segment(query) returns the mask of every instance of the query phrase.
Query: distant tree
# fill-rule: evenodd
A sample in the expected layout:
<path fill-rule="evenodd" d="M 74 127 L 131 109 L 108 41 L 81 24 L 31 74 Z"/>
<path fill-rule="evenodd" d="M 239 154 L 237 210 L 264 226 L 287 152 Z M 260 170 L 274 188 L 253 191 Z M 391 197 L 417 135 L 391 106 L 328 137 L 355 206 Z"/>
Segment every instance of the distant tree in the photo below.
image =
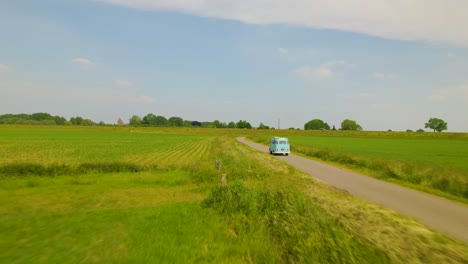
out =
<path fill-rule="evenodd" d="M 123 120 L 119 117 L 118 122 L 117 120 L 117 125 L 121 126 L 125 125 L 124 124 Z"/>
<path fill-rule="evenodd" d="M 227 127 L 230 128 L 236 128 L 236 124 L 235 123 L 231 121 L 232 122 L 229 122 Z"/>
<path fill-rule="evenodd" d="M 142 119 L 137 115 L 133 115 L 129 120 L 129 125 L 134 126 L 138 126 L 142 125 Z"/>
<path fill-rule="evenodd" d="M 214 120 L 212 123 L 213 127 L 216 128 L 220 128 L 221 126 L 221 122 L 218 120 Z"/>
<path fill-rule="evenodd" d="M 191 124 L 192 126 L 197 127 L 201 127 L 202 125 L 202 123 L 197 121 L 192 121 Z"/>
<path fill-rule="evenodd" d="M 202 124 L 201 127 L 208 128 L 214 128 L 213 123 L 211 122 L 205 121 L 200 123 Z"/>
<path fill-rule="evenodd" d="M 334 124 L 332 130 L 336 130 L 336 129 Z"/>
<path fill-rule="evenodd" d="M 293 127 L 291 127 L 287 130 L 295 130 L 295 128 Z"/>
<path fill-rule="evenodd" d="M 149 125 L 156 125 L 156 116 L 154 114 L 150 113 L 145 116 L 144 116 L 142 120 L 142 124 Z"/>
<path fill-rule="evenodd" d="M 258 127 L 258 129 L 270 129 L 270 127 L 266 125 L 265 125 L 261 122 Z"/>
<path fill-rule="evenodd" d="M 419 129 L 415 132 L 425 132 L 423 129 Z"/>
<path fill-rule="evenodd" d="M 237 122 L 236 126 L 237 128 L 246 129 L 251 129 L 252 127 L 250 123 L 245 120 L 239 120 L 239 122 Z"/>
<path fill-rule="evenodd" d="M 186 120 L 184 120 L 183 123 L 183 127 L 192 127 L 193 125 L 192 126 L 192 121 Z"/>
<path fill-rule="evenodd" d="M 87 126 L 95 126 L 96 124 L 95 122 L 89 119 L 84 119 L 82 123 L 82 125 Z"/>
<path fill-rule="evenodd" d="M 53 118 L 50 114 L 46 113 L 34 113 L 31 115 L 31 119 L 38 121 L 47 120 L 52 120 Z"/>
<path fill-rule="evenodd" d="M 389 129 L 386 131 L 391 132 L 392 132 L 392 129 Z"/>
<path fill-rule="evenodd" d="M 101 126 L 105 126 L 105 123 L 102 121 L 101 121 L 96 125 Z"/>
<path fill-rule="evenodd" d="M 76 116 L 78 117 L 74 117 L 70 118 L 70 123 L 73 125 L 83 125 L 84 123 L 84 119 L 82 117 Z"/>
<path fill-rule="evenodd" d="M 430 128 L 434 130 L 432 131 L 442 132 L 443 130 L 447 130 L 447 124 L 444 120 L 437 118 L 430 118 L 428 122 L 426 123 L 425 124 L 425 128 Z"/>
<path fill-rule="evenodd" d="M 226 128 L 229 126 L 224 122 L 222 122 L 219 124 L 219 128 Z"/>
<path fill-rule="evenodd" d="M 362 130 L 362 128 L 357 122 L 353 120 L 345 119 L 341 124 L 341 130 Z"/>
<path fill-rule="evenodd" d="M 413 130 L 409 129 L 407 129 L 406 132 L 413 132 Z"/>
<path fill-rule="evenodd" d="M 182 118 L 178 117 L 170 117 L 168 120 L 168 122 L 169 126 L 182 127 L 184 124 L 184 122 Z"/>
<path fill-rule="evenodd" d="M 315 119 L 311 120 L 304 125 L 304 129 L 307 130 L 329 130 L 330 128 L 330 126 L 325 122 L 319 119 Z"/>
<path fill-rule="evenodd" d="M 155 120 L 155 124 L 158 126 L 167 126 L 168 124 L 168 120 L 163 116 L 156 116 Z"/>
<path fill-rule="evenodd" d="M 59 125 L 64 125 L 68 122 L 67 121 L 64 117 L 57 116 L 53 116 L 55 117 L 52 117 L 56 124 Z"/>

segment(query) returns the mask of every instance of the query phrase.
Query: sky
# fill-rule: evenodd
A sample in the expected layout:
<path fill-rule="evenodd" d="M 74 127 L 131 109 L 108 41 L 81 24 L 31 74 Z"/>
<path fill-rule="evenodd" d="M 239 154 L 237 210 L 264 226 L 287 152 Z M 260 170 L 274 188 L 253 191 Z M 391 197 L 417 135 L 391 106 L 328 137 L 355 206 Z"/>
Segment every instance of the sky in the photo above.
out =
<path fill-rule="evenodd" d="M 277 128 L 279 118 L 281 128 L 302 128 L 309 120 L 318 118 L 338 128 L 344 119 L 354 119 L 366 130 L 418 130 L 433 116 L 447 121 L 450 132 L 468 132 L 468 25 L 465 12 L 468 8 L 468 0 L 289 0 L 67 0 L 0 0 L 0 114 L 45 112 L 66 117 L 81 116 L 99 122 L 116 123 L 119 117 L 127 121 L 132 115 L 144 116 L 149 113 L 168 117 L 179 116 L 187 120 L 208 121 L 218 120 L 226 122 L 246 120 L 256 127 L 260 122 Z"/>

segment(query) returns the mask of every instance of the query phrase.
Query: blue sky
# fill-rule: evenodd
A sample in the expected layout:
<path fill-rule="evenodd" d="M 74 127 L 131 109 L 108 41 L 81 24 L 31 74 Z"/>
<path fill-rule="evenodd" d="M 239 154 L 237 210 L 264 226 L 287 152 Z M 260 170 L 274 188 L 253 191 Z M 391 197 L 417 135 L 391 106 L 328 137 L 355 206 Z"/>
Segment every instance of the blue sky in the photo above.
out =
<path fill-rule="evenodd" d="M 275 127 L 280 117 L 282 127 L 302 127 L 309 120 L 318 118 L 338 127 L 344 118 L 354 119 L 366 130 L 401 130 L 422 128 L 429 117 L 440 117 L 448 122 L 449 131 L 468 131 L 468 33 L 459 10 L 468 7 L 463 1 L 414 1 L 414 9 L 403 6 L 402 1 L 358 0 L 354 2 L 368 7 L 364 13 L 360 7 L 346 8 L 350 1 L 311 1 L 293 0 L 294 5 L 283 6 L 283 1 L 272 0 L 230 1 L 195 0 L 137 0 L 29 1 L 0 1 L 0 114 L 46 112 L 67 117 L 80 116 L 114 124 L 119 117 L 127 119 L 134 114 L 142 116 L 151 113 L 168 117 L 179 116 L 189 120 L 212 121 L 216 119 L 227 122 L 246 119 L 256 126 L 261 122 Z"/>

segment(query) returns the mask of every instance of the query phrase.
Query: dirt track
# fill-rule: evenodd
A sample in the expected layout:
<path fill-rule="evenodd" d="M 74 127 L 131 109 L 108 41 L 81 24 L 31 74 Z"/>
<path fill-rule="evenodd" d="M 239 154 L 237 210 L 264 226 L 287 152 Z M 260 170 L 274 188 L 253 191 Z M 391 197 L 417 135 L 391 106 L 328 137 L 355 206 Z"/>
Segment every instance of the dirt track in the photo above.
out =
<path fill-rule="evenodd" d="M 277 156 L 277 158 L 286 162 L 300 170 L 309 174 L 313 177 L 329 185 L 345 190 L 354 195 L 375 203 L 379 204 L 403 214 L 417 219 L 432 229 L 464 242 L 468 244 L 468 206 L 431 195 L 379 180 L 343 169 L 338 168 L 309 159 L 292 154 L 288 156 Z M 260 144 L 248 141 L 243 138 L 238 138 L 237 140 L 254 148 L 263 152 L 268 155 L 268 147 Z"/>

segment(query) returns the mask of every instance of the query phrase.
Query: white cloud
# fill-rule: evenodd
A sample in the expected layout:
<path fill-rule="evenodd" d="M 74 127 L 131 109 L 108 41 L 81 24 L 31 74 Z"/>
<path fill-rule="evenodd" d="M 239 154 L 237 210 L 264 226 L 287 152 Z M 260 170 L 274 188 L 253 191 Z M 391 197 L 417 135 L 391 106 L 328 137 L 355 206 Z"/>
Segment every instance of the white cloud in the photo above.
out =
<path fill-rule="evenodd" d="M 372 76 L 377 79 L 395 79 L 399 77 L 399 75 L 391 73 L 383 73 L 375 72 L 377 73 L 373 73 Z"/>
<path fill-rule="evenodd" d="M 70 61 L 74 64 L 85 66 L 90 66 L 95 64 L 90 60 L 86 58 L 75 58 Z"/>
<path fill-rule="evenodd" d="M 95 0 L 118 5 L 148 10 L 173 10 L 195 15 L 235 20 L 250 24 L 287 24 L 318 28 L 333 29 L 356 32 L 392 39 L 436 41 L 464 46 L 468 45 L 468 27 L 466 27 L 466 10 L 468 10 L 468 1 L 464 0 L 345 0 L 338 1 L 326 0 L 239 0 L 235 1 L 205 0 Z"/>
<path fill-rule="evenodd" d="M 449 88 L 434 90 L 427 98 L 429 101 L 434 102 L 447 102 L 462 101 L 468 102 L 468 85 L 463 85 L 453 88 Z"/>
<path fill-rule="evenodd" d="M 363 92 L 361 93 L 353 93 L 339 94 L 338 96 L 346 99 L 357 100 L 370 100 L 375 98 L 375 95 Z"/>
<path fill-rule="evenodd" d="M 320 67 L 314 68 L 309 66 L 305 66 L 300 68 L 299 68 L 294 71 L 294 74 L 303 78 L 307 80 L 326 79 L 331 79 L 334 75 L 334 74 L 332 70 L 326 67 Z"/>
<path fill-rule="evenodd" d="M 8 73 L 10 71 L 10 67 L 9 66 L 4 64 L 0 64 L 0 74 Z"/>
<path fill-rule="evenodd" d="M 276 50 L 278 54 L 282 55 L 286 55 L 289 51 L 287 49 L 281 48 L 277 48 Z"/>
<path fill-rule="evenodd" d="M 458 56 L 454 53 L 450 52 L 445 55 L 449 58 L 455 58 Z"/>
<path fill-rule="evenodd" d="M 442 102 L 447 101 L 448 97 L 448 93 L 447 90 L 437 90 L 439 91 L 434 91 L 428 98 L 429 101 L 436 102 Z"/>
<path fill-rule="evenodd" d="M 133 99 L 132 101 L 138 103 L 151 103 L 156 102 L 155 98 L 148 96 L 142 95 L 144 96 L 139 96 Z"/>
<path fill-rule="evenodd" d="M 293 71 L 294 75 L 299 76 L 307 80 L 328 79 L 333 78 L 335 74 L 333 70 L 333 68 L 347 64 L 342 60 L 335 60 L 333 61 L 329 61 L 324 63 L 320 66 L 316 67 L 306 66 L 304 66 Z"/>
<path fill-rule="evenodd" d="M 120 80 L 115 80 L 115 84 L 118 86 L 126 87 L 131 88 L 135 86 L 134 83 L 126 79 L 118 79 Z"/>
<path fill-rule="evenodd" d="M 371 104 L 370 107 L 375 110 L 387 111 L 390 110 L 394 109 L 396 107 L 392 104 L 384 103 L 373 103 L 375 104 Z"/>
<path fill-rule="evenodd" d="M 342 60 L 333 60 L 335 61 L 330 61 L 325 63 L 324 66 L 327 67 L 331 67 L 342 66 L 346 64 L 346 62 Z"/>

